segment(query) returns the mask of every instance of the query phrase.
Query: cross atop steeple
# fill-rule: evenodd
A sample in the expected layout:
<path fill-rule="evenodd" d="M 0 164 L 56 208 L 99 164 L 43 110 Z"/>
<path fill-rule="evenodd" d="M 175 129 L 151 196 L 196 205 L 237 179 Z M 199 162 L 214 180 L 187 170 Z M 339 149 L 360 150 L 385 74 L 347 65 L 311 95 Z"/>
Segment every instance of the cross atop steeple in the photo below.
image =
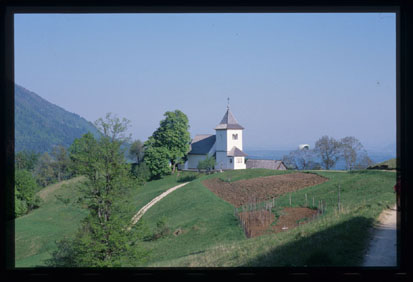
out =
<path fill-rule="evenodd" d="M 227 101 L 227 108 L 229 111 L 229 102 L 230 98 L 228 96 Z"/>

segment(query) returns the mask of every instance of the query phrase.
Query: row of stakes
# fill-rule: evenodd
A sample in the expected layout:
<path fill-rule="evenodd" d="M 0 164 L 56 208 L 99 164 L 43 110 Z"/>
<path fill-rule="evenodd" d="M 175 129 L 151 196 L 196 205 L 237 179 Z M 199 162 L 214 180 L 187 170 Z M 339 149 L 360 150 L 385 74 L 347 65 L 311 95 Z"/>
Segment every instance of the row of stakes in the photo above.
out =
<path fill-rule="evenodd" d="M 241 206 L 241 212 L 251 211 L 255 210 L 262 209 L 262 206 L 255 200 L 257 199 L 253 199 L 253 201 L 251 201 L 245 206 Z M 317 209 L 319 214 L 323 214 L 326 209 L 327 205 L 325 201 L 323 200 L 319 200 L 318 203 Z M 265 203 L 264 207 L 265 210 L 270 211 L 274 207 L 276 207 L 276 198 L 274 197 L 270 201 Z M 342 209 L 340 195 L 341 185 L 338 185 L 338 197 L 337 206 L 339 213 Z M 305 206 L 308 207 L 308 200 L 307 193 L 305 193 Z M 289 195 L 289 202 L 290 208 L 292 205 L 292 201 L 291 192 Z M 313 195 L 312 200 L 312 207 L 315 207 L 315 198 Z M 235 215 L 240 212 L 238 208 L 234 208 L 234 215 Z"/>
<path fill-rule="evenodd" d="M 268 213 L 259 213 L 258 220 L 263 224 L 268 223 L 271 219 L 271 211 L 273 207 L 276 207 L 276 198 L 272 198 L 272 200 L 261 205 L 256 200 L 250 201 L 247 205 L 241 206 L 241 210 L 238 208 L 234 208 L 234 216 L 236 216 L 240 222 L 247 236 L 251 235 L 251 231 L 248 229 L 250 220 L 246 221 L 238 215 L 243 212 L 260 211 L 270 212 Z M 313 215 L 313 219 L 317 218 L 325 212 L 327 208 L 327 203 L 323 200 L 318 200 L 317 207 L 317 213 Z M 342 207 L 341 206 L 340 195 L 341 185 L 338 185 L 338 212 L 340 212 Z M 306 192 L 305 194 L 305 206 L 309 207 L 308 206 L 308 197 Z M 292 202 L 291 193 L 289 195 L 289 203 L 292 207 Z M 312 197 L 312 206 L 315 207 L 315 197 Z M 285 225 L 282 230 L 289 229 Z M 251 215 L 248 215 L 249 220 Z"/>

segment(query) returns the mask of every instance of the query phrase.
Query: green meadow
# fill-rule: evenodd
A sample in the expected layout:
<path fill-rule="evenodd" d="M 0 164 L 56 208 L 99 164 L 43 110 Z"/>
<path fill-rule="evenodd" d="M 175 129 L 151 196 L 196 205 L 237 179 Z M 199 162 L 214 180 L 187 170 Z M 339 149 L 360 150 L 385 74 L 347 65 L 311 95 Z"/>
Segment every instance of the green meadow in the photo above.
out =
<path fill-rule="evenodd" d="M 41 207 L 24 216 L 20 217 L 15 220 L 15 263 L 16 267 L 27 267 L 44 266 L 43 260 L 50 258 L 51 253 L 56 247 L 55 240 L 59 240 L 65 236 L 70 236 L 75 232 L 80 222 L 86 215 L 85 210 L 72 203 L 79 197 L 76 189 L 73 189 L 75 184 L 83 178 L 79 177 L 73 179 L 54 184 L 44 188 L 38 194 L 42 199 Z M 63 199 L 69 199 L 69 202 Z"/>
<path fill-rule="evenodd" d="M 151 181 L 133 191 L 129 198 L 134 205 L 132 215 L 154 198 L 175 185 L 191 180 L 189 184 L 171 193 L 149 209 L 141 219 L 143 225 L 151 232 L 155 232 L 159 221 L 163 221 L 169 233 L 157 239 L 147 240 L 141 243 L 150 253 L 146 262 L 140 266 L 128 261 L 129 266 L 161 267 L 210 266 L 310 266 L 315 265 L 338 266 L 360 265 L 370 237 L 370 231 L 381 211 L 394 205 L 395 199 L 393 188 L 396 178 L 396 172 L 368 170 L 349 172 L 325 171 L 306 171 L 328 178 L 327 182 L 278 197 L 273 212 L 280 213 L 283 207 L 291 207 L 312 206 L 313 198 L 316 207 L 323 200 L 324 213 L 318 218 L 291 230 L 252 238 L 247 238 L 234 214 L 234 207 L 218 197 L 203 186 L 202 180 L 214 177 L 218 177 L 225 181 L 232 181 L 295 172 L 260 169 L 248 169 L 205 175 L 190 173 L 168 176 L 160 180 Z M 54 241 L 73 234 L 85 214 L 84 210 L 74 204 L 76 193 L 74 187 L 79 179 L 73 179 L 65 183 L 61 183 L 50 186 L 39 192 L 47 194 L 41 207 L 27 215 L 16 220 L 16 267 L 28 267 L 44 265 L 44 261 L 56 247 Z M 338 190 L 340 186 L 340 210 L 338 210 Z M 69 197 L 70 203 L 58 198 Z"/>

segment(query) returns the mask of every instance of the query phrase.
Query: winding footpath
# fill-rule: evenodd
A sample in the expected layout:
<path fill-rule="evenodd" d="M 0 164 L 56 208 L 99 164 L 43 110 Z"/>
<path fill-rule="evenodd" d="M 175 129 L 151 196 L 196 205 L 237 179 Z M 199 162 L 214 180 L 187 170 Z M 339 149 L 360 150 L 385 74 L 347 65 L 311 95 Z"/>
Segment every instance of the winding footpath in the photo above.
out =
<path fill-rule="evenodd" d="M 374 228 L 373 232 L 374 232 L 373 238 L 370 243 L 369 248 L 364 261 L 363 266 L 369 267 L 374 266 L 397 266 L 397 239 L 396 234 L 397 230 L 396 219 L 396 205 L 392 208 L 382 212 L 379 218 L 380 224 Z"/>
<path fill-rule="evenodd" d="M 163 198 L 172 192 L 184 186 L 190 182 L 186 182 L 186 183 L 181 184 L 173 187 L 169 189 L 153 199 L 147 204 L 138 211 L 133 217 L 131 221 L 131 226 L 127 227 L 129 231 L 133 225 L 137 223 L 142 216 L 146 213 L 146 211 Z"/>

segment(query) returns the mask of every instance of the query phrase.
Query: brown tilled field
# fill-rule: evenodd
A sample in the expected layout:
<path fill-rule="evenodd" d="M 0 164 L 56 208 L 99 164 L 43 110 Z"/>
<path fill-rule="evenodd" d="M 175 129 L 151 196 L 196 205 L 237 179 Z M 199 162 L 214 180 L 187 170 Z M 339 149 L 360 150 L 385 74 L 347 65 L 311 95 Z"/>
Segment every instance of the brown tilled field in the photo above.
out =
<path fill-rule="evenodd" d="M 237 181 L 233 182 L 226 182 L 216 178 L 205 180 L 202 182 L 207 188 L 219 197 L 237 207 L 253 202 L 259 202 L 267 200 L 289 192 L 292 192 L 307 187 L 323 183 L 329 179 L 314 174 L 306 173 L 289 173 L 291 174 L 276 175 Z"/>
<path fill-rule="evenodd" d="M 275 225 L 271 225 L 275 219 L 274 214 L 269 211 L 265 210 L 242 212 L 237 215 L 241 223 L 248 238 L 259 236 L 266 233 L 276 233 L 293 229 L 301 224 L 304 224 L 313 219 L 313 217 L 317 215 L 317 210 L 306 208 L 300 207 L 294 208 L 288 207 L 284 208 Z"/>

